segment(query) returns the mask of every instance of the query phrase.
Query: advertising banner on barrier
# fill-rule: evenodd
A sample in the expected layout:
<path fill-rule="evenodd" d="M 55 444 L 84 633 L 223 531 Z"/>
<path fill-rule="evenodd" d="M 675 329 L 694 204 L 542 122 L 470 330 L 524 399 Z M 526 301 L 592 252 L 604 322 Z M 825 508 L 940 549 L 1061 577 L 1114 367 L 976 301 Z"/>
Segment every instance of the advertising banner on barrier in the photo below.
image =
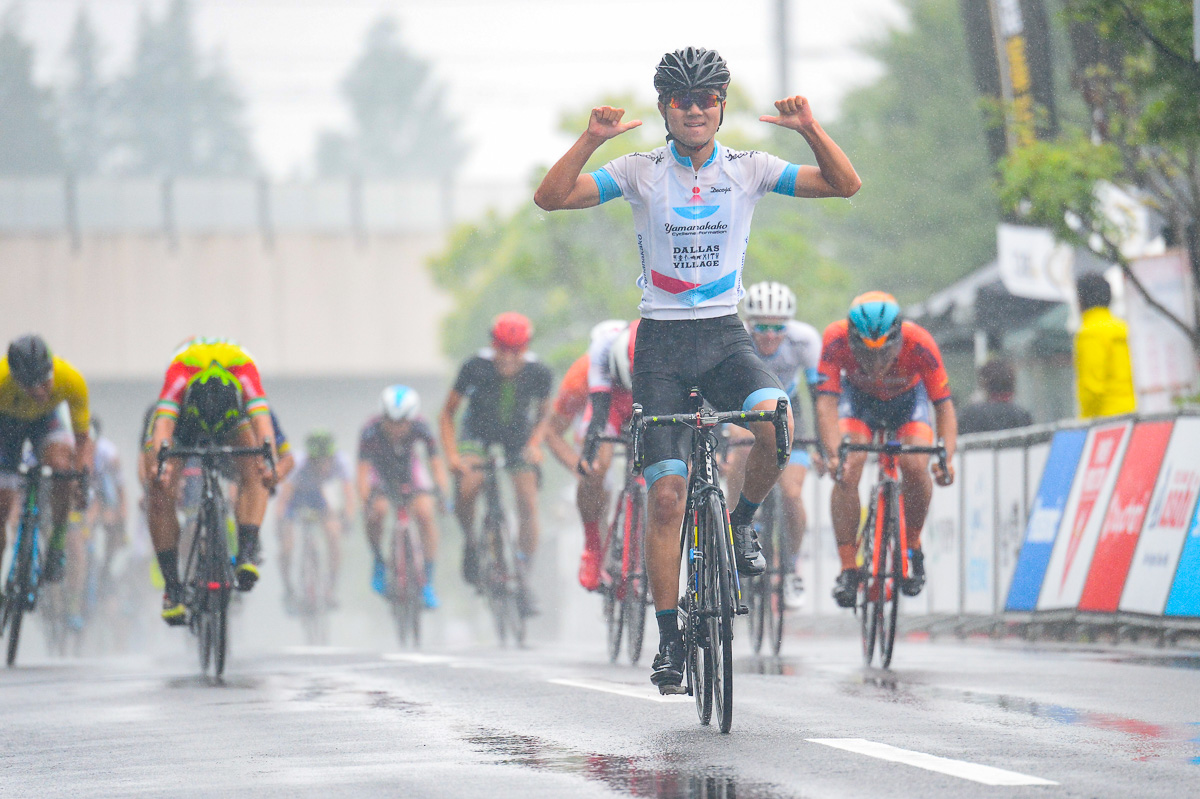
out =
<path fill-rule="evenodd" d="M 1088 436 L 1086 430 L 1067 430 L 1057 432 L 1053 438 L 1030 513 L 1023 544 L 1006 603 L 1006 611 L 1031 611 L 1035 609 L 1051 554 L 1072 489 L 1077 468 Z"/>
<path fill-rule="evenodd" d="M 950 614 L 960 612 L 960 490 L 957 483 L 945 489 L 934 485 L 930 509 L 922 536 L 922 548 L 925 554 L 926 586 L 920 597 L 904 599 L 904 613 L 918 614 L 922 612 L 920 605 L 923 597 L 927 607 L 924 612 Z M 963 474 L 963 455 L 956 454 L 953 465 L 957 474 Z"/>
<path fill-rule="evenodd" d="M 1163 613 L 1200 491 L 1200 418 L 1184 417 L 1177 420 L 1163 462 L 1120 601 L 1119 610 L 1127 612 L 1159 615 Z"/>
<path fill-rule="evenodd" d="M 1091 428 L 1080 467 L 1052 552 L 1037 604 L 1037 610 L 1075 609 L 1079 601 L 1103 518 L 1124 454 L 1132 424 L 1126 423 Z"/>
<path fill-rule="evenodd" d="M 965 576 L 963 612 L 986 614 L 995 613 L 994 574 L 995 516 L 995 449 L 975 449 L 964 452 L 962 469 L 963 489 L 964 556 Z"/>
<path fill-rule="evenodd" d="M 996 585 L 995 612 L 1000 610 L 1007 595 L 1020 550 L 1026 517 L 1026 450 L 1018 448 L 1007 448 L 996 450 L 996 499 L 997 516 L 995 577 Z"/>
<path fill-rule="evenodd" d="M 1148 506 L 1173 428 L 1173 421 L 1142 422 L 1135 425 L 1100 532 L 1090 569 L 1079 604 L 1079 610 L 1101 612 L 1116 612 Z"/>
<path fill-rule="evenodd" d="M 1200 617 L 1200 504 L 1198 504 L 1191 521 L 1165 611 L 1165 615 L 1176 617 Z"/>

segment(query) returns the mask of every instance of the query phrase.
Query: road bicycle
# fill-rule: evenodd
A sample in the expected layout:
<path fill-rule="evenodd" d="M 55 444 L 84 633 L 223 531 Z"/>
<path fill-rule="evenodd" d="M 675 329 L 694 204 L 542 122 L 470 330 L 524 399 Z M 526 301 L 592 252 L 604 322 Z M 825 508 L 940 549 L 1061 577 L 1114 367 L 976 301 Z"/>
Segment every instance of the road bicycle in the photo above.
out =
<path fill-rule="evenodd" d="M 304 508 L 297 516 L 298 537 L 298 560 L 296 578 L 295 612 L 300 618 L 307 644 L 315 646 L 326 645 L 329 640 L 329 617 L 331 609 L 329 601 L 330 579 L 329 570 L 322 552 L 326 537 L 325 515 L 315 508 Z"/>
<path fill-rule="evenodd" d="M 733 668 L 732 659 L 733 615 L 747 613 L 736 568 L 732 532 L 725 500 L 719 486 L 717 460 L 718 426 L 729 423 L 772 422 L 775 428 L 778 467 L 782 469 L 790 453 L 790 434 L 787 421 L 788 401 L 780 397 L 775 410 L 719 412 L 704 409 L 700 388 L 688 389 L 694 409 L 692 413 L 646 417 L 640 405 L 634 404 L 632 424 L 635 473 L 642 474 L 645 428 L 657 426 L 683 426 L 691 429 L 688 483 L 684 518 L 680 530 L 681 554 L 687 557 L 686 581 L 679 608 L 686 655 L 686 693 L 694 697 L 700 722 L 709 725 L 715 707 L 720 731 L 727 734 L 732 724 L 733 698 Z"/>
<path fill-rule="evenodd" d="M 517 549 L 512 527 L 502 501 L 499 477 L 503 464 L 502 458 L 489 449 L 483 464 L 474 467 L 485 474 L 481 489 L 484 500 L 484 510 L 480 534 L 477 540 L 479 562 L 477 587 L 484 596 L 492 615 L 499 640 L 502 645 L 512 644 L 523 648 L 526 638 L 526 619 L 521 599 L 525 588 L 516 557 Z"/>
<path fill-rule="evenodd" d="M 182 584 L 189 627 L 196 636 L 201 672 L 219 680 L 223 674 L 227 659 L 229 606 L 234 584 L 234 559 L 227 528 L 228 508 L 220 482 L 223 462 L 236 457 L 263 457 L 274 472 L 275 464 L 269 441 L 258 447 L 205 446 L 189 447 L 162 446 L 157 453 L 159 475 L 168 459 L 197 458 L 201 469 L 201 491 Z"/>
<path fill-rule="evenodd" d="M 9 668 L 15 664 L 24 614 L 36 609 L 38 603 L 41 573 L 43 568 L 41 548 L 42 508 L 40 499 L 48 484 L 64 481 L 85 481 L 87 472 L 72 470 L 57 471 L 46 465 L 32 465 L 23 462 L 18 470 L 22 486 L 23 498 L 14 547 L 14 552 L 5 586 L 3 611 L 0 615 L 0 634 L 7 631 L 8 636 L 6 661 Z"/>
<path fill-rule="evenodd" d="M 387 595 L 401 645 L 416 648 L 420 642 L 421 614 L 425 610 L 424 593 L 426 580 L 425 559 L 420 535 L 407 509 L 413 495 L 405 493 L 394 501 L 395 513 L 395 523 L 393 528 L 387 582 Z"/>
<path fill-rule="evenodd" d="M 632 473 L 631 442 L 628 438 L 603 436 L 598 441 L 623 447 L 626 455 L 624 483 L 616 499 L 611 522 L 608 526 L 602 548 L 601 592 L 604 598 L 604 613 L 607 625 L 607 640 L 610 662 L 615 663 L 619 656 L 623 634 L 626 642 L 626 651 L 631 664 L 637 665 L 643 647 L 647 604 L 649 600 L 649 586 L 645 562 L 646 488 L 642 475 Z"/>
<path fill-rule="evenodd" d="M 866 519 L 858 535 L 860 573 L 855 607 L 860 619 L 864 663 L 869 666 L 873 661 L 877 643 L 882 668 L 889 668 L 893 656 L 898 617 L 900 590 L 909 573 L 909 562 L 903 498 L 898 461 L 901 456 L 912 454 L 937 455 L 942 470 L 946 471 L 946 450 L 941 442 L 934 446 L 907 445 L 894 440 L 891 431 L 875 431 L 872 443 L 853 443 L 845 438 L 839 446 L 836 480 L 842 482 L 847 454 L 857 452 L 878 454 L 878 478 L 872 491 Z"/>
<path fill-rule="evenodd" d="M 760 655 L 764 641 L 769 641 L 772 655 L 780 655 L 783 636 L 786 605 L 784 599 L 786 582 L 793 575 L 795 557 L 786 523 L 781 490 L 776 483 L 755 515 L 755 526 L 766 563 L 764 575 L 748 579 L 747 593 L 749 609 L 748 617 L 753 654 Z M 797 439 L 792 442 L 793 448 L 819 446 L 817 439 Z M 753 441 L 735 442 L 730 446 L 752 446 Z"/>

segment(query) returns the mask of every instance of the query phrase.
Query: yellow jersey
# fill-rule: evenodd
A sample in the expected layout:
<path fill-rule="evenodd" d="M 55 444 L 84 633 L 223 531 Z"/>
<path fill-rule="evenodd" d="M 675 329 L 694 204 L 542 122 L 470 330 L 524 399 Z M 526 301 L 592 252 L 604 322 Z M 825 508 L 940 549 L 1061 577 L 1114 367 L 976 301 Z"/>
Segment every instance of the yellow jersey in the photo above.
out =
<path fill-rule="evenodd" d="M 1128 329 L 1126 323 L 1114 316 L 1108 308 L 1096 307 L 1083 312 L 1081 326 L 1075 337 L 1075 360 L 1077 387 L 1081 417 L 1086 418 L 1126 414 L 1136 411 L 1136 403 L 1128 341 Z"/>
<path fill-rule="evenodd" d="M 11 375 L 7 357 L 0 362 L 0 415 L 27 421 L 35 421 L 53 413 L 59 404 L 66 400 L 69 407 L 72 427 L 77 435 L 87 432 L 90 424 L 90 415 L 87 384 L 82 375 L 68 362 L 53 356 L 52 385 L 49 398 L 43 402 L 35 401 L 17 382 Z"/>

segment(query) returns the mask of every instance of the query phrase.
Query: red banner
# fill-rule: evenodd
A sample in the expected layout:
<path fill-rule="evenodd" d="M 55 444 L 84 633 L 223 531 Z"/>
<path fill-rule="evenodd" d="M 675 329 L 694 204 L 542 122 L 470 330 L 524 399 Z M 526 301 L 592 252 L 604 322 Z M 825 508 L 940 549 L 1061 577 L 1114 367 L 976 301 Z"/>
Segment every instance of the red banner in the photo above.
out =
<path fill-rule="evenodd" d="M 1062 573 L 1060 590 L 1065 586 L 1086 527 L 1126 428 L 1119 426 L 1095 431 L 1092 450 L 1082 472 L 1082 488 L 1066 551 L 1065 565 Z"/>
<path fill-rule="evenodd" d="M 1148 506 L 1173 428 L 1173 421 L 1139 423 L 1134 428 L 1103 524 L 1079 605 L 1081 611 L 1116 612 Z"/>

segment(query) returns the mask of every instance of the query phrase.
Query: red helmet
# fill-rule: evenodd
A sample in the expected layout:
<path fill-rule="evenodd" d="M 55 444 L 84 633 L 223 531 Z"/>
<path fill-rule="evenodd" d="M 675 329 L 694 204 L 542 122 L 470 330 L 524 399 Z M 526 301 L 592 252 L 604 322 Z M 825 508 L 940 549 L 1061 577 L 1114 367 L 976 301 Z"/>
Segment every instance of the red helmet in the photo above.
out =
<path fill-rule="evenodd" d="M 520 350 L 528 345 L 533 335 L 533 323 L 525 316 L 516 312 L 506 312 L 498 315 L 493 322 L 491 333 L 493 343 L 496 348 L 511 350 Z"/>

